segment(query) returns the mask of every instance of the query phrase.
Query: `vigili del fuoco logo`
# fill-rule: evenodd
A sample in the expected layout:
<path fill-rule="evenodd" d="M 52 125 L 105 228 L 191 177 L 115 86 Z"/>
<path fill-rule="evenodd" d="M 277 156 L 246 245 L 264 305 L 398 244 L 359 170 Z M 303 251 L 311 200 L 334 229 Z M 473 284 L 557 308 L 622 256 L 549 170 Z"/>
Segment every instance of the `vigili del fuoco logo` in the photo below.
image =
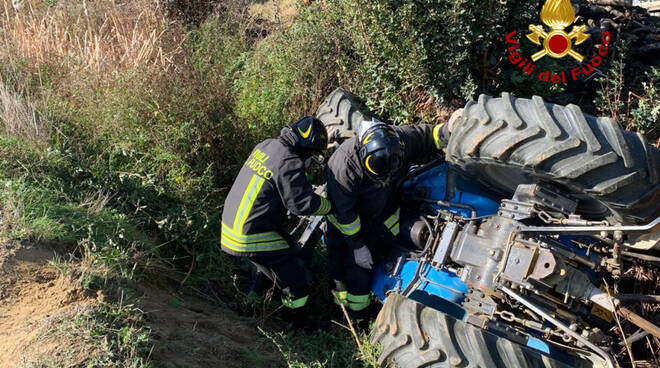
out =
<path fill-rule="evenodd" d="M 574 25 L 568 34 L 565 29 L 571 25 L 575 18 L 575 13 L 569 0 L 546 0 L 540 13 L 540 18 L 543 24 L 548 27 L 549 31 L 541 25 L 530 24 L 528 29 L 532 32 L 526 35 L 527 39 L 537 45 L 542 46 L 542 49 L 532 55 L 530 60 L 522 55 L 519 50 L 519 42 L 514 38 L 518 32 L 514 30 L 506 36 L 506 42 L 512 44 L 508 49 L 509 53 L 508 58 L 511 63 L 521 69 L 523 73 L 532 76 L 536 66 L 534 62 L 546 56 L 559 59 L 569 56 L 582 64 L 585 57 L 573 47 L 579 45 L 589 38 L 589 34 L 585 33 L 586 25 Z M 597 53 L 587 64 L 583 64 L 575 68 L 557 73 L 549 70 L 538 72 L 538 79 L 543 82 L 560 83 L 567 83 L 567 78 L 578 80 L 582 76 L 588 76 L 602 63 L 602 59 L 607 53 L 611 37 L 609 32 L 605 31 L 602 36 L 602 41 Z"/>

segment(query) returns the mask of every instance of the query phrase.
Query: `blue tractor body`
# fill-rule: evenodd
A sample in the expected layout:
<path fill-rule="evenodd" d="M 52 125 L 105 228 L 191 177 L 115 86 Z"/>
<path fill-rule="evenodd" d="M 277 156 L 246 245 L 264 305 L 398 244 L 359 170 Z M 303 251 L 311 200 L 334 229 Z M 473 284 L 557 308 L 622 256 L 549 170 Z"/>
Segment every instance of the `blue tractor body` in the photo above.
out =
<path fill-rule="evenodd" d="M 411 299 L 440 311 L 460 320 L 465 320 L 466 312 L 461 306 L 469 289 L 456 273 L 445 270 L 433 268 L 428 262 L 420 267 L 420 261 L 406 258 L 405 252 L 395 253 L 388 259 L 378 265 L 373 274 L 372 285 L 372 292 L 383 303 L 390 292 L 401 292 L 407 288 L 419 271 L 419 277 L 422 281 L 410 295 Z M 460 204 L 471 208 L 437 205 L 433 205 L 439 209 L 443 209 L 467 218 L 493 215 L 497 213 L 501 197 L 476 181 L 470 181 L 460 176 L 455 176 L 454 190 L 448 190 L 448 164 L 444 163 L 419 175 L 404 183 L 404 196 L 410 196 L 420 188 L 424 188 L 428 199 L 435 201 L 443 201 L 454 204 Z M 531 337 L 527 339 L 527 346 L 556 357 L 566 355 L 539 339 Z"/>
<path fill-rule="evenodd" d="M 395 252 L 375 269 L 372 280 L 372 292 L 383 303 L 390 292 L 402 292 L 415 280 L 418 272 L 420 281 L 409 295 L 411 299 L 449 315 L 459 320 L 466 320 L 467 313 L 461 306 L 468 292 L 468 287 L 456 273 L 443 269 L 436 269 L 429 263 L 420 264 L 419 260 L 407 259 L 405 251 Z M 452 212 L 465 218 L 490 216 L 496 214 L 500 206 L 501 196 L 474 180 L 469 180 L 460 175 L 454 175 L 452 184 L 448 185 L 451 169 L 447 163 L 443 163 L 404 182 L 404 196 L 414 196 L 421 190 L 430 201 L 445 202 L 449 205 L 433 204 L 432 207 Z M 526 346 L 559 359 L 570 360 L 566 353 L 533 336 L 528 336 Z M 586 255 L 584 250 L 574 247 L 571 243 L 572 236 L 560 236 L 559 240 L 578 254 Z M 462 207 L 451 206 L 459 203 Z"/>
<path fill-rule="evenodd" d="M 469 208 L 435 205 L 437 208 L 447 210 L 467 218 L 474 216 L 485 216 L 495 214 L 499 207 L 499 198 L 490 190 L 476 182 L 466 180 L 460 176 L 456 176 L 455 188 L 448 199 L 448 164 L 444 163 L 411 179 L 404 184 L 404 196 L 411 196 L 416 189 L 424 188 L 429 200 L 459 203 L 474 209 L 475 214 Z M 467 287 L 454 273 L 443 270 L 437 270 L 428 264 L 423 267 L 420 275 L 425 281 L 419 286 L 415 295 L 421 299 L 420 292 L 431 296 L 440 298 L 453 304 L 445 304 L 442 311 L 459 319 L 463 319 L 463 313 L 459 306 L 467 292 Z M 399 291 L 405 289 L 414 277 L 418 267 L 418 260 L 405 260 L 404 254 L 395 255 L 380 265 L 374 273 L 372 283 L 372 291 L 377 298 L 383 302 L 390 291 Z"/>

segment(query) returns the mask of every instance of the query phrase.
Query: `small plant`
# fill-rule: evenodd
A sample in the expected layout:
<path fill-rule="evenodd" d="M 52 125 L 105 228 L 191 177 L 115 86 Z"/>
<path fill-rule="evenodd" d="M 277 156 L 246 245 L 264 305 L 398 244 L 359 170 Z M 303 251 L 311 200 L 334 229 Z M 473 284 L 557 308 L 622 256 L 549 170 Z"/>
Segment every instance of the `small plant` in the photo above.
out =
<path fill-rule="evenodd" d="M 610 116 L 619 122 L 621 117 L 625 117 L 625 103 L 623 99 L 623 92 L 625 87 L 624 74 L 625 65 L 621 56 L 618 59 L 613 61 L 611 68 L 607 76 L 598 80 L 600 84 L 600 90 L 597 91 L 597 96 L 595 103 L 600 113 L 604 115 Z"/>
<path fill-rule="evenodd" d="M 628 107 L 630 108 L 631 104 L 630 98 L 633 97 L 637 99 L 637 104 L 630 109 L 630 116 L 628 127 L 639 131 L 652 139 L 660 136 L 660 69 L 652 67 L 651 71 L 646 73 L 647 80 L 641 83 L 643 90 L 641 94 L 636 94 L 631 91 L 629 94 Z"/>
<path fill-rule="evenodd" d="M 617 60 L 613 61 L 612 68 L 606 77 L 599 79 L 600 89 L 594 102 L 600 113 L 611 117 L 621 123 L 625 129 L 638 131 L 652 141 L 657 140 L 660 135 L 660 69 L 652 68 L 644 74 L 642 78 L 626 78 L 626 66 L 623 62 L 623 52 Z"/>
<path fill-rule="evenodd" d="M 56 254 L 53 259 L 49 260 L 48 263 L 59 271 L 60 277 L 61 278 L 65 278 L 68 274 L 71 268 L 71 264 L 70 260 L 66 260 L 63 258 L 58 254 Z"/>
<path fill-rule="evenodd" d="M 151 347 L 150 338 L 150 330 L 146 326 L 142 316 L 142 312 L 132 305 L 117 305 L 100 302 L 90 310 L 79 313 L 50 333 L 71 340 L 83 340 L 92 344 L 86 353 L 88 357 L 87 362 L 88 366 L 115 368 L 147 368 L 151 365 L 146 357 Z M 65 362 L 57 362 L 61 365 Z"/>

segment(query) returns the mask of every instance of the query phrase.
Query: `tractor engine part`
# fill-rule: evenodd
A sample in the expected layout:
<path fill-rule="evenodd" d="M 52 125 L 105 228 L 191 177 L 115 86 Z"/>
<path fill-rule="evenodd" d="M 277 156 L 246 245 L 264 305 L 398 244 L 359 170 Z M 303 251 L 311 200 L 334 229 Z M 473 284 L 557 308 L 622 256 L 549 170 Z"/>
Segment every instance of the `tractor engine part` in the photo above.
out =
<path fill-rule="evenodd" d="M 481 326 L 497 311 L 498 299 L 498 290 L 505 285 L 537 292 L 539 296 L 546 298 L 550 302 L 561 305 L 573 300 L 581 302 L 595 302 L 604 303 L 608 309 L 612 307 L 605 298 L 597 298 L 604 293 L 592 282 L 589 276 L 581 268 L 596 268 L 596 263 L 575 253 L 570 249 L 551 237 L 526 237 L 518 231 L 526 225 L 522 222 L 543 213 L 570 219 L 575 223 L 579 222 L 576 217 L 569 217 L 577 204 L 550 187 L 534 184 L 520 186 L 512 200 L 503 200 L 499 213 L 477 225 L 468 222 L 458 234 L 456 228 L 449 222 L 443 231 L 432 261 L 441 266 L 449 259 L 463 267 L 460 274 L 461 280 L 467 284 L 473 295 L 467 298 L 464 307 L 473 312 L 472 322 Z"/>

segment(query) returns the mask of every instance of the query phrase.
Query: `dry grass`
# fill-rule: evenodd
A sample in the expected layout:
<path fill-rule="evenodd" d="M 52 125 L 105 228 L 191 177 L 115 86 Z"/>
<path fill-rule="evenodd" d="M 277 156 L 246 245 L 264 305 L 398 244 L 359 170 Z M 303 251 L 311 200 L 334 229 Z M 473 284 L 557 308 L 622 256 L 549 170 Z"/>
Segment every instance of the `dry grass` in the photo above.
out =
<path fill-rule="evenodd" d="M 50 135 L 48 122 L 39 116 L 38 112 L 35 106 L 29 99 L 26 92 L 24 97 L 7 83 L 0 78 L 0 126 L 4 127 L 5 132 L 25 139 L 37 145 L 41 145 L 47 140 Z"/>
<path fill-rule="evenodd" d="M 0 198 L 0 236 L 3 237 L 7 235 L 15 227 L 16 227 L 20 220 L 22 215 L 22 210 L 23 206 L 20 199 L 16 199 L 12 197 L 8 197 L 4 198 Z"/>
<path fill-rule="evenodd" d="M 136 75 L 150 80 L 159 76 L 166 76 L 176 67 L 186 62 L 183 53 L 184 30 L 180 24 L 169 19 L 157 0 L 61 0 L 51 3 L 40 0 L 0 0 L 0 74 L 0 123 L 6 133 L 19 136 L 39 145 L 47 141 L 50 136 L 51 125 L 39 113 L 45 109 L 41 86 L 46 81 L 62 96 L 69 99 L 77 93 L 89 95 L 115 77 L 134 70 L 141 70 Z"/>
<path fill-rule="evenodd" d="M 81 201 L 80 206 L 87 209 L 90 214 L 95 215 L 101 213 L 106 207 L 112 196 L 99 190 L 95 193 L 86 197 Z"/>
<path fill-rule="evenodd" d="M 0 8 L 0 28 L 5 56 L 17 56 L 28 60 L 38 66 L 46 64 L 88 69 L 94 72 L 110 71 L 119 68 L 133 68 L 143 66 L 169 69 L 178 61 L 176 57 L 181 51 L 180 45 L 184 34 L 177 25 L 168 20 L 164 12 L 156 0 L 137 0 L 122 2 L 107 0 L 90 1 L 68 0 L 58 1 L 54 6 L 48 6 L 46 1 L 26 0 L 19 11 L 15 10 L 10 0 L 0 0 L 4 3 Z"/>
<path fill-rule="evenodd" d="M 278 24 L 282 23 L 290 26 L 293 22 L 298 12 L 296 1 L 292 0 L 270 0 L 263 2 L 255 2 L 250 6 L 249 11 L 250 15 L 257 18 L 262 18 L 274 23 Z M 306 3 L 308 5 L 307 0 Z"/>

